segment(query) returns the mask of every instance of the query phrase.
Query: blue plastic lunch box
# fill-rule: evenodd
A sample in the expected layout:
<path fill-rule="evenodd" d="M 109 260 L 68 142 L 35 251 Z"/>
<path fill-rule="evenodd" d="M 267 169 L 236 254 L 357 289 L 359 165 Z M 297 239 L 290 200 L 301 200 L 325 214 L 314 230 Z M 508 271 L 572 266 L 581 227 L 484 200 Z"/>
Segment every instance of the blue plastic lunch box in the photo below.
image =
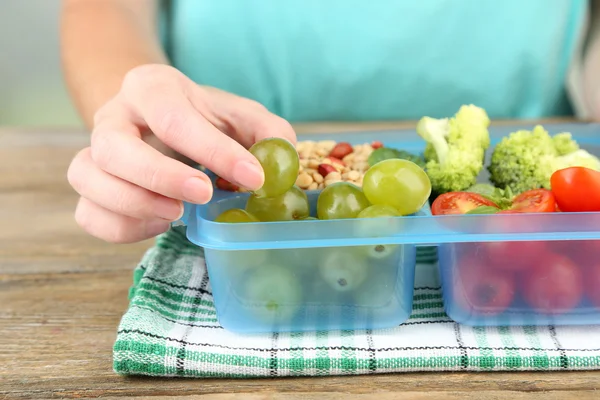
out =
<path fill-rule="evenodd" d="M 551 249 L 558 248 L 561 255 L 577 261 L 581 270 L 600 267 L 600 243 L 600 213 L 560 213 L 517 215 L 484 215 L 432 216 L 428 204 L 416 215 L 394 218 L 339 220 L 319 220 L 241 224 L 213 223 L 214 218 L 226 209 L 244 207 L 248 194 L 226 192 L 215 189 L 214 198 L 206 205 L 185 204 L 185 212 L 180 222 L 187 225 L 187 237 L 194 245 L 203 246 L 218 319 L 221 325 L 230 331 L 249 333 L 266 332 L 375 329 L 395 327 L 406 321 L 412 313 L 413 291 L 418 251 L 437 249 L 440 281 L 442 287 L 444 308 L 448 317 L 459 323 L 476 326 L 600 324 L 600 304 L 582 294 L 576 306 L 563 310 L 551 304 L 533 307 L 526 300 L 531 294 L 531 282 L 517 275 L 510 289 L 515 294 L 504 307 L 481 307 L 464 293 L 477 277 L 460 270 L 467 263 L 486 263 L 484 246 L 499 246 L 500 259 L 523 261 L 525 256 L 519 257 L 519 244 L 542 243 Z M 361 144 L 379 140 L 386 146 L 421 154 L 425 144 L 414 130 L 300 135 L 298 140 L 333 140 Z M 550 133 L 571 132 L 582 148 L 600 157 L 600 125 L 582 124 L 545 124 Z M 504 136 L 518 129 L 532 129 L 532 124 L 491 127 L 492 146 Z M 480 296 L 497 296 L 502 303 L 502 285 L 494 286 L 493 272 L 484 276 L 490 283 L 490 290 Z M 318 193 L 308 192 L 313 216 Z M 544 259 L 543 253 L 528 262 L 531 269 Z M 544 291 L 544 274 L 533 285 Z M 488 173 L 484 169 L 479 180 L 486 183 Z"/>

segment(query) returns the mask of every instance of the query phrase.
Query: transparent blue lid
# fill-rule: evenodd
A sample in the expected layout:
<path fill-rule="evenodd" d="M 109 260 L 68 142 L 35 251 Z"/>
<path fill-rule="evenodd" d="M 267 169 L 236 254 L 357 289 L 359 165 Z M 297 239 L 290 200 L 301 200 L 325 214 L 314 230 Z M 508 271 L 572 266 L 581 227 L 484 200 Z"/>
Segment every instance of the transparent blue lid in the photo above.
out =
<path fill-rule="evenodd" d="M 437 245 L 445 243 L 542 240 L 579 240 L 600 239 L 600 213 L 557 213 L 485 215 L 462 215 L 432 216 L 427 203 L 417 215 L 393 218 L 335 220 L 319 220 L 241 224 L 216 223 L 212 220 L 221 212 L 231 208 L 243 208 L 248 194 L 226 192 L 216 189 L 212 201 L 205 205 L 185 204 L 185 213 L 180 222 L 187 225 L 187 236 L 194 243 L 205 248 L 229 250 L 267 249 L 274 248 L 295 248 L 389 244 Z M 341 140 L 356 144 L 379 140 L 386 146 L 418 153 L 423 152 L 425 143 L 413 130 L 390 130 L 384 131 L 299 135 L 298 140 Z M 600 124 L 571 123 L 543 125 L 550 133 L 571 132 L 581 147 L 600 157 Z M 534 124 L 494 126 L 490 130 L 492 147 L 504 136 L 518 129 L 532 129 Z M 313 208 L 318 192 L 308 192 Z M 488 174 L 485 169 L 479 178 L 479 182 L 487 182 Z M 486 166 L 492 151 L 487 152 Z"/>

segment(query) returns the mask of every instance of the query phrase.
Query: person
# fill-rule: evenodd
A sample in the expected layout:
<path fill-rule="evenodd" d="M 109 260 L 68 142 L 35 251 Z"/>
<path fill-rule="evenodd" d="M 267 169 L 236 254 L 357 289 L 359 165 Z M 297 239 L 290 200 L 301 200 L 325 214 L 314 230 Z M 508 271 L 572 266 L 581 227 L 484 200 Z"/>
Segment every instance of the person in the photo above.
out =
<path fill-rule="evenodd" d="M 600 119 L 600 53 L 596 5 L 584 0 L 533 0 L 433 0 L 429 1 L 387 0 L 314 0 L 292 1 L 270 0 L 173 0 L 64 0 L 61 25 L 62 57 L 67 84 L 77 108 L 91 134 L 91 145 L 74 156 L 67 178 L 80 197 L 75 213 L 76 220 L 89 234 L 113 243 L 132 243 L 162 234 L 182 213 L 182 201 L 204 204 L 212 197 L 212 184 L 194 164 L 201 164 L 230 181 L 249 190 L 259 189 L 265 179 L 261 166 L 246 149 L 261 138 L 280 137 L 296 143 L 293 122 L 325 120 L 336 121 L 417 119 L 425 115 L 437 117 L 452 115 L 462 104 L 472 103 L 485 108 L 491 118 L 536 118 L 574 114 L 585 118 Z"/>

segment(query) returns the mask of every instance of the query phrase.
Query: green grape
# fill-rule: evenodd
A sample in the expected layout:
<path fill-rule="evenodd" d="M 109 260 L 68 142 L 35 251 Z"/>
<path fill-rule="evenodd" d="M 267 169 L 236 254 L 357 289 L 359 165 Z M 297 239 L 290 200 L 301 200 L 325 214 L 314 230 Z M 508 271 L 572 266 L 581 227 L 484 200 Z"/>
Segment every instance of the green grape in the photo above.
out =
<path fill-rule="evenodd" d="M 292 318 L 301 306 L 301 301 L 303 296 L 301 282 L 291 270 L 292 269 L 270 264 L 256 269 L 244 277 L 244 281 L 238 281 L 238 285 L 242 286 L 242 291 L 241 299 L 245 308 L 250 310 L 253 315 L 263 321 L 272 323 L 276 322 L 279 323 L 287 321 Z"/>
<path fill-rule="evenodd" d="M 258 218 L 249 213 L 245 210 L 241 209 L 229 209 L 220 214 L 215 220 L 215 222 L 224 223 L 239 223 L 256 222 L 260 222 Z"/>
<path fill-rule="evenodd" d="M 238 251 L 225 251 L 219 254 L 219 264 L 221 264 L 225 270 L 223 274 L 231 280 L 241 276 L 251 270 L 260 268 L 269 263 L 269 258 L 272 254 L 272 250 L 242 250 Z"/>
<path fill-rule="evenodd" d="M 358 214 L 357 218 L 368 218 L 389 217 L 396 217 L 401 215 L 396 209 L 390 206 L 386 205 L 373 205 L 368 207 L 363 210 Z"/>
<path fill-rule="evenodd" d="M 387 260 L 398 255 L 399 253 L 400 245 L 394 244 L 380 244 L 378 245 L 360 246 L 356 248 L 359 256 L 366 257 L 373 260 Z"/>
<path fill-rule="evenodd" d="M 323 257 L 320 261 L 318 268 L 319 273 L 322 279 L 327 283 L 329 287 L 339 292 L 351 291 L 357 289 L 365 280 L 368 274 L 368 265 L 362 257 L 357 257 L 357 254 L 347 249 L 342 248 L 340 249 L 329 249 L 329 251 L 323 252 Z"/>
<path fill-rule="evenodd" d="M 295 185 L 282 195 L 277 197 L 263 197 L 249 196 L 246 206 L 246 211 L 255 216 L 261 221 L 265 222 L 280 221 L 302 220 L 309 216 L 310 208 L 306 193 Z"/>
<path fill-rule="evenodd" d="M 395 275 L 391 273 L 392 271 L 381 270 L 376 273 L 371 274 L 359 290 L 354 293 L 355 302 L 358 307 L 366 307 L 381 308 L 387 305 L 394 299 L 397 283 Z"/>
<path fill-rule="evenodd" d="M 340 219 L 355 218 L 361 211 L 370 206 L 370 204 L 362 190 L 355 185 L 345 182 L 337 182 L 325 188 L 320 194 L 317 201 L 317 210 L 318 218 L 323 220 L 332 219 Z"/>
<path fill-rule="evenodd" d="M 263 186 L 253 194 L 258 197 L 276 197 L 281 195 L 288 191 L 295 183 L 299 172 L 299 157 L 296 149 L 289 141 L 279 138 L 268 138 L 255 143 L 249 150 L 258 160 L 264 170 L 265 178 Z"/>
<path fill-rule="evenodd" d="M 396 209 L 402 215 L 409 215 L 415 213 L 421 209 L 428 199 L 431 193 L 431 183 L 425 171 L 413 162 L 401 159 L 390 159 L 380 162 L 368 169 L 363 179 L 363 190 L 368 200 L 373 204 L 390 206 Z"/>

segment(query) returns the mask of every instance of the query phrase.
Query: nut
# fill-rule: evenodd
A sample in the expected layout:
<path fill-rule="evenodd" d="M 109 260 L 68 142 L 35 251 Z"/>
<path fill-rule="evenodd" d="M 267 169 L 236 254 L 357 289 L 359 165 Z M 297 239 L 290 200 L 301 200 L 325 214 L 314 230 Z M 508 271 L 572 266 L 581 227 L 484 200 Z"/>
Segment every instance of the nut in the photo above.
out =
<path fill-rule="evenodd" d="M 361 176 L 359 172 L 357 171 L 351 171 L 347 173 L 347 178 L 352 181 L 358 181 Z"/>
<path fill-rule="evenodd" d="M 363 151 L 355 156 L 354 161 L 356 163 L 367 161 L 368 157 Z"/>
<path fill-rule="evenodd" d="M 318 184 L 317 182 L 312 182 L 314 183 L 311 183 L 307 189 L 308 190 L 317 190 L 319 185 Z"/>
<path fill-rule="evenodd" d="M 325 140 L 317 143 L 317 146 L 324 149 L 328 152 L 329 152 L 336 146 L 336 142 L 333 140 Z"/>
<path fill-rule="evenodd" d="M 308 160 L 306 159 L 301 159 L 300 162 L 300 166 L 304 168 L 307 168 L 308 166 Z"/>
<path fill-rule="evenodd" d="M 368 164 L 366 161 L 362 161 L 354 164 L 353 169 L 356 171 L 363 173 L 369 168 Z"/>
<path fill-rule="evenodd" d="M 308 167 L 312 169 L 317 169 L 321 163 L 317 160 L 313 158 L 312 158 L 308 160 Z"/>
<path fill-rule="evenodd" d="M 302 172 L 298 177 L 296 181 L 296 185 L 301 188 L 303 189 L 307 189 L 313 181 L 313 179 L 310 175 L 305 172 Z"/>
<path fill-rule="evenodd" d="M 315 171 L 312 175 L 314 182 L 318 183 L 316 184 L 323 182 L 324 178 L 323 177 L 320 173 L 316 172 Z"/>
<path fill-rule="evenodd" d="M 329 153 L 326 149 L 322 148 L 316 148 L 315 153 L 317 155 L 322 157 L 327 155 Z"/>
<path fill-rule="evenodd" d="M 352 147 L 349 143 L 345 142 L 340 142 L 333 148 L 329 154 L 330 157 L 334 157 L 341 160 L 342 159 L 349 154 L 353 152 L 353 148 Z"/>
<path fill-rule="evenodd" d="M 382 147 L 383 147 L 383 146 L 382 142 L 378 141 L 374 141 L 371 143 L 371 147 L 374 149 L 378 149 Z"/>
<path fill-rule="evenodd" d="M 343 157 L 342 161 L 347 164 L 351 164 L 354 159 L 355 155 L 355 153 L 351 153 Z"/>
<path fill-rule="evenodd" d="M 326 164 L 324 163 L 318 166 L 318 173 L 323 177 L 327 177 L 330 173 L 334 173 L 339 174 L 334 166 L 330 164 Z"/>

